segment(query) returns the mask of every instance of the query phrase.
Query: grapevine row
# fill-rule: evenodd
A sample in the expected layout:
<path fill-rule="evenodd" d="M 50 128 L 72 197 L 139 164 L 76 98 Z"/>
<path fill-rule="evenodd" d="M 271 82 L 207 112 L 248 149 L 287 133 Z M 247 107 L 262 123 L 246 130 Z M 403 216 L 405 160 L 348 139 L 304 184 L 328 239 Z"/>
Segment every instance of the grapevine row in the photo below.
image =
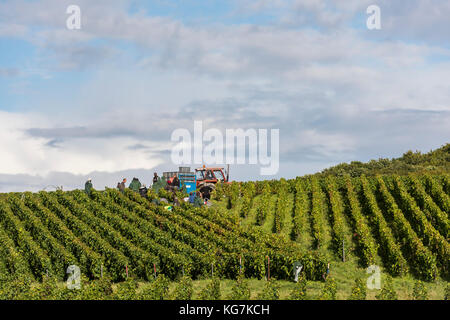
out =
<path fill-rule="evenodd" d="M 103 239 L 81 220 L 72 214 L 71 214 L 69 210 L 60 204 L 58 202 L 55 195 L 51 195 L 41 191 L 39 194 L 45 206 L 56 214 L 60 219 L 64 221 L 75 234 L 92 248 L 104 256 L 105 267 L 107 268 L 113 279 L 117 281 L 126 279 L 126 266 L 130 265 L 129 259 Z"/>
<path fill-rule="evenodd" d="M 264 266 L 262 261 L 266 256 L 270 256 L 271 270 L 271 274 L 282 278 L 286 278 L 290 276 L 290 266 L 296 261 L 304 261 L 306 267 L 305 271 L 310 279 L 320 279 L 322 274 L 326 268 L 326 263 L 324 258 L 319 255 L 309 253 L 301 254 L 293 243 L 287 246 L 284 240 L 273 235 L 264 234 L 259 230 L 255 233 L 248 230 L 241 233 L 236 232 L 237 227 L 232 224 L 229 220 L 210 209 L 199 208 L 190 210 L 181 210 L 175 209 L 174 215 L 158 207 L 153 207 L 150 203 L 131 193 L 127 193 L 128 197 L 163 216 L 171 220 L 177 221 L 177 223 L 190 230 L 200 237 L 205 237 L 210 241 L 216 243 L 221 243 L 220 247 L 224 248 L 228 253 L 232 270 L 236 270 L 239 266 L 234 263 L 240 255 L 246 264 L 246 276 L 252 276 L 261 277 L 264 272 Z"/>
<path fill-rule="evenodd" d="M 266 182 L 264 185 L 260 199 L 259 205 L 257 209 L 256 220 L 256 224 L 260 226 L 262 226 L 263 225 L 266 218 L 267 217 L 270 206 L 271 193 L 269 184 Z"/>
<path fill-rule="evenodd" d="M 164 217 L 170 220 L 188 230 L 198 237 L 205 238 L 208 242 L 213 243 L 216 247 L 216 255 L 221 256 L 224 263 L 223 268 L 224 272 L 230 272 L 225 270 L 231 270 L 232 274 L 240 268 L 238 262 L 239 256 L 246 261 L 246 268 L 249 276 L 262 277 L 264 273 L 263 258 L 263 254 L 260 250 L 256 250 L 254 245 L 236 234 L 231 233 L 210 221 L 203 218 L 196 213 L 206 210 L 202 208 L 186 210 L 176 208 L 173 215 L 159 207 L 154 208 L 156 214 Z"/>
<path fill-rule="evenodd" d="M 278 194 L 275 212 L 274 217 L 274 226 L 273 231 L 276 233 L 280 233 L 283 228 L 284 225 L 284 221 L 287 214 L 288 204 L 288 198 L 287 200 L 288 193 L 288 189 L 286 185 L 286 182 L 283 178 L 280 182 L 280 185 L 278 189 Z"/>
<path fill-rule="evenodd" d="M 442 176 L 443 188 L 444 192 L 449 196 L 450 196 L 450 179 L 449 175 L 445 174 Z"/>
<path fill-rule="evenodd" d="M 175 278 L 183 269 L 186 273 L 190 273 L 193 264 L 196 272 L 200 269 L 204 269 L 208 264 L 207 260 L 200 254 L 182 243 L 177 243 L 171 240 L 166 233 L 136 215 L 134 211 L 129 211 L 122 207 L 118 206 L 114 203 L 108 201 L 109 199 L 98 193 L 94 193 L 92 197 L 102 205 L 99 205 L 95 202 L 87 202 L 85 195 L 80 194 L 78 200 L 87 203 L 86 205 L 97 215 L 112 225 L 135 244 L 152 253 L 159 258 L 160 266 L 162 272 L 172 278 Z M 193 276 L 198 276 L 194 272 Z"/>
<path fill-rule="evenodd" d="M 312 200 L 311 220 L 312 224 L 312 235 L 314 239 L 317 249 L 322 244 L 324 236 L 324 226 L 323 202 L 321 189 L 317 178 L 311 178 Z"/>
<path fill-rule="evenodd" d="M 381 177 L 377 177 L 377 192 L 384 207 L 384 212 L 393 225 L 392 229 L 396 238 L 402 245 L 404 255 L 409 261 L 415 273 L 420 277 L 426 280 L 431 280 L 435 279 L 437 271 L 436 260 L 432 253 L 425 247 L 397 205 L 393 197 L 389 192 L 387 187 L 384 181 Z"/>
<path fill-rule="evenodd" d="M 402 254 L 400 247 L 396 242 L 391 230 L 386 222 L 380 209 L 378 206 L 377 202 L 369 183 L 365 176 L 361 176 L 362 190 L 368 210 L 369 218 L 368 216 L 369 221 L 375 228 L 375 233 L 380 241 L 380 250 L 384 259 L 385 265 L 388 271 L 393 275 L 402 275 L 406 274 L 408 270 L 407 263 Z"/>
<path fill-rule="evenodd" d="M 56 215 L 40 203 L 40 201 L 30 194 L 25 194 L 24 201 L 25 205 L 30 208 L 35 217 L 38 217 L 51 233 L 53 237 L 59 241 L 62 245 L 70 251 L 77 260 L 82 273 L 87 275 L 91 278 L 99 278 L 101 274 L 101 265 L 103 261 L 103 257 L 94 251 L 77 237 L 72 232 Z"/>
<path fill-rule="evenodd" d="M 22 222 L 27 230 L 36 242 L 40 244 L 41 248 L 47 252 L 50 258 L 58 278 L 62 280 L 65 276 L 67 267 L 71 265 L 77 265 L 78 262 L 74 256 L 52 236 L 48 229 L 46 228 L 38 218 L 34 216 L 30 209 L 25 206 L 22 200 L 14 196 L 10 196 L 9 201 L 8 201 L 12 210 Z"/>
<path fill-rule="evenodd" d="M 1 223 L 6 231 L 19 249 L 19 253 L 23 255 L 27 260 L 33 274 L 36 279 L 42 279 L 42 276 L 48 272 L 53 273 L 53 269 L 51 261 L 46 252 L 40 248 L 40 247 L 33 239 L 22 223 L 12 212 L 9 206 L 4 201 L 0 201 L 0 217 Z"/>
<path fill-rule="evenodd" d="M 426 190 L 432 197 L 436 204 L 440 207 L 443 212 L 447 214 L 447 218 L 449 218 L 450 214 L 450 198 L 443 190 L 440 184 L 432 177 L 428 175 L 427 174 L 424 178 L 424 183 Z"/>
<path fill-rule="evenodd" d="M 449 221 L 447 217 L 434 202 L 431 197 L 427 194 L 419 180 L 414 176 L 410 175 L 407 180 L 408 189 L 410 193 L 415 199 L 420 208 L 435 229 L 439 231 L 444 238 L 448 238 L 449 225 Z"/>
<path fill-rule="evenodd" d="M 144 279 L 150 280 L 153 267 L 153 263 L 157 263 L 157 258 L 137 247 L 127 239 L 122 236 L 116 229 L 101 219 L 94 215 L 92 211 L 77 203 L 68 194 L 58 193 L 57 196 L 60 203 L 64 206 L 75 216 L 83 222 L 104 239 L 108 241 L 110 245 L 125 255 L 130 259 L 130 266 L 128 266 L 129 270 Z"/>
<path fill-rule="evenodd" d="M 294 240 L 298 240 L 305 231 L 305 227 L 308 221 L 308 196 L 304 189 L 300 180 L 297 180 L 295 188 L 294 208 L 293 213 L 293 227 L 291 237 Z"/>
<path fill-rule="evenodd" d="M 332 237 L 333 247 L 336 252 L 338 257 L 342 259 L 345 253 L 342 248 L 344 240 L 344 230 L 345 226 L 344 209 L 342 199 L 339 191 L 337 188 L 335 180 L 332 176 L 327 179 L 327 188 L 329 200 L 331 205 L 332 217 Z"/>
<path fill-rule="evenodd" d="M 6 271 L 12 274 L 19 274 L 32 276 L 32 273 L 28 264 L 18 249 L 21 250 L 15 247 L 14 241 L 8 236 L 4 229 L 0 228 L 0 254 L 4 259 L 5 267 Z"/>
<path fill-rule="evenodd" d="M 239 266 L 239 255 L 248 256 L 245 260 L 249 263 L 247 272 L 256 277 L 261 277 L 263 273 L 261 255 L 256 252 L 241 252 L 243 247 L 235 245 L 236 239 L 222 239 L 212 231 L 203 228 L 192 221 L 195 216 L 193 215 L 191 220 L 187 219 L 183 219 L 181 215 L 185 213 L 185 210 L 176 210 L 173 214 L 159 207 L 149 208 L 152 210 L 146 210 L 138 204 L 133 202 L 114 190 L 109 190 L 115 201 L 122 206 L 129 208 L 129 210 L 139 214 L 142 218 L 152 219 L 154 223 L 159 223 L 164 226 L 169 230 L 174 230 L 174 225 L 178 225 L 195 235 L 198 239 L 205 238 L 207 241 L 216 245 L 216 255 L 221 256 L 224 264 L 221 266 L 217 260 L 218 267 L 225 275 L 231 277 L 236 276 Z M 152 205 L 147 201 L 148 207 Z M 172 220 L 174 224 L 169 223 Z M 155 213 L 151 212 L 155 209 Z M 176 232 L 172 234 L 176 236 Z"/>
<path fill-rule="evenodd" d="M 430 223 L 424 214 L 417 205 L 415 201 L 408 193 L 400 178 L 397 175 L 394 179 L 394 192 L 404 212 L 409 218 L 411 223 L 420 237 L 424 240 L 424 244 L 430 247 L 431 251 L 435 253 L 444 275 L 447 275 L 449 270 L 450 256 L 450 246 L 448 243 Z"/>
<path fill-rule="evenodd" d="M 348 202 L 349 202 L 350 212 L 354 229 L 356 233 L 356 238 L 358 250 L 361 257 L 361 261 L 364 266 L 368 266 L 374 263 L 377 251 L 377 246 L 372 236 L 369 228 L 364 220 L 359 203 L 350 178 L 347 176 L 345 180 L 346 189 Z"/>

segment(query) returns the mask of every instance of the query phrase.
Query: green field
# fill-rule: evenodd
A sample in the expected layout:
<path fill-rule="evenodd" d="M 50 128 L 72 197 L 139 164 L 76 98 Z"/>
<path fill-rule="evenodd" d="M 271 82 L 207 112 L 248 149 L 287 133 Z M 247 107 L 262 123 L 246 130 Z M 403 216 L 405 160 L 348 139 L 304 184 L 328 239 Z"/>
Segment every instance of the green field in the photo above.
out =
<path fill-rule="evenodd" d="M 382 287 L 387 276 L 393 277 L 393 285 L 399 299 L 411 299 L 414 285 L 420 280 L 425 284 L 430 299 L 443 299 L 449 279 L 449 177 L 445 174 L 433 175 L 334 177 L 309 176 L 288 180 L 235 183 L 219 187 L 214 194 L 211 207 L 195 208 L 186 203 L 171 212 L 128 190 L 123 194 L 115 190 L 95 191 L 89 198 L 83 191 L 3 194 L 0 198 L 0 249 L 1 295 L 3 299 L 23 298 L 28 299 L 124 298 L 133 299 L 155 297 L 144 293 L 163 286 L 169 288 L 164 297 L 175 298 L 181 276 L 193 278 L 191 299 L 205 298 L 205 287 L 212 275 L 221 279 L 220 298 L 227 299 L 238 276 L 244 276 L 252 299 L 257 298 L 266 286 L 270 267 L 270 278 L 279 284 L 279 299 L 287 299 L 296 285 L 293 281 L 293 263 L 299 260 L 304 266 L 302 273 L 307 281 L 306 288 L 308 299 L 319 299 L 326 284 L 323 277 L 330 262 L 330 278 L 336 282 L 336 299 L 346 299 L 351 295 L 356 279 L 366 280 L 370 275 L 365 272 L 368 265 L 380 266 Z M 107 282 L 114 289 L 91 296 L 65 288 L 66 270 L 69 265 L 79 266 L 85 288 L 105 287 L 97 283 Z M 127 286 L 136 284 L 131 295 L 120 294 Z M 367 299 L 374 299 L 380 290 L 367 290 Z M 151 198 L 159 197 L 150 193 Z"/>

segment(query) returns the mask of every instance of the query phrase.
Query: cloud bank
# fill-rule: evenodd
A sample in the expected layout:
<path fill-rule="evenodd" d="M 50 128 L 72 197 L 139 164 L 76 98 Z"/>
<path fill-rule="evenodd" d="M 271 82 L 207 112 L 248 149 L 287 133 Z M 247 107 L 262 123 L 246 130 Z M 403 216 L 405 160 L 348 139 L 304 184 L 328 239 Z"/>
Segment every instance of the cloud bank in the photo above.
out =
<path fill-rule="evenodd" d="M 72 31 L 65 28 L 65 10 L 71 1 L 44 0 L 40 1 L 3 1 L 0 5 L 0 48 L 8 48 L 0 53 L 0 183 L 0 191 L 38 189 L 57 183 L 72 188 L 88 176 L 97 174 L 98 184 L 114 184 L 125 174 L 147 176 L 155 170 L 174 169 L 170 162 L 171 132 L 179 127 L 192 130 L 194 120 L 203 120 L 207 127 L 220 129 L 251 128 L 280 129 L 280 171 L 277 176 L 294 177 L 346 161 L 398 156 L 409 149 L 427 151 L 448 142 L 450 131 L 450 52 L 449 45 L 450 5 L 441 1 L 378 1 L 382 17 L 382 31 L 370 31 L 365 28 L 365 10 L 371 1 L 293 0 L 230 1 L 226 12 L 205 12 L 205 20 L 194 13 L 194 3 L 174 1 L 170 6 L 159 2 L 152 7 L 138 1 L 77 1 L 82 10 L 82 30 Z M 235 179 L 259 179 L 258 170 L 251 166 L 235 167 Z M 182 17 L 172 12 L 183 12 Z"/>

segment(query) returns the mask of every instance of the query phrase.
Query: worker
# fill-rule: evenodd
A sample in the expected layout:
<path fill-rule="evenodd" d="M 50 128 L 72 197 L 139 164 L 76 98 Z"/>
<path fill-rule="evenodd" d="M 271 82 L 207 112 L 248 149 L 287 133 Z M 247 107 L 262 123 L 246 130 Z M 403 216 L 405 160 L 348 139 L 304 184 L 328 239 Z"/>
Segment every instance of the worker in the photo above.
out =
<path fill-rule="evenodd" d="M 118 189 L 123 193 L 124 193 L 126 186 L 127 179 L 125 177 L 122 182 L 118 184 Z"/>
<path fill-rule="evenodd" d="M 153 184 L 157 183 L 160 179 L 156 171 L 155 173 L 154 171 Z"/>
<path fill-rule="evenodd" d="M 180 182 L 178 177 L 176 176 L 175 176 L 172 181 L 172 186 L 176 189 L 178 189 Z"/>
<path fill-rule="evenodd" d="M 189 203 L 194 204 L 195 198 L 195 194 L 192 192 L 190 192 L 189 199 Z"/>
<path fill-rule="evenodd" d="M 322 276 L 325 281 L 326 281 L 330 273 L 330 263 L 328 263 L 327 266 L 326 274 L 325 272 Z"/>
<path fill-rule="evenodd" d="M 194 204 L 193 202 L 194 207 L 201 207 L 204 203 L 200 192 L 198 192 L 197 191 L 196 196 L 194 200 Z"/>
<path fill-rule="evenodd" d="M 141 189 L 141 184 L 138 178 L 134 177 L 131 183 L 130 184 L 129 188 L 135 192 L 139 192 L 140 187 Z"/>
<path fill-rule="evenodd" d="M 162 178 L 158 178 L 158 181 L 152 185 L 152 189 L 156 194 L 158 193 L 160 189 L 166 189 L 167 185 L 167 183 L 164 177 Z"/>
<path fill-rule="evenodd" d="M 139 192 L 142 197 L 147 199 L 148 197 L 148 190 L 145 184 L 140 188 L 139 187 Z"/>
<path fill-rule="evenodd" d="M 85 191 L 88 196 L 90 196 L 93 188 L 92 179 L 90 178 L 89 177 L 85 184 Z"/>
<path fill-rule="evenodd" d="M 174 196 L 173 206 L 175 207 L 176 206 L 180 206 L 180 203 L 177 196 Z"/>

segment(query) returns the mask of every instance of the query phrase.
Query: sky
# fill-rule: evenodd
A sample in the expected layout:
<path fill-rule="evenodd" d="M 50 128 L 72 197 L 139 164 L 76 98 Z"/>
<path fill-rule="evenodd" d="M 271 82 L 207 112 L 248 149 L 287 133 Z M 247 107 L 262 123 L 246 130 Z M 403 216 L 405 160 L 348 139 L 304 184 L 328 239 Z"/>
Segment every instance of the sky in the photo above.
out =
<path fill-rule="evenodd" d="M 178 165 L 171 162 L 172 132 L 180 127 L 193 131 L 194 121 L 202 120 L 206 128 L 229 129 L 279 129 L 279 172 L 272 176 L 262 176 L 258 165 L 231 165 L 231 178 L 235 180 L 290 178 L 316 172 L 338 163 L 400 156 L 408 150 L 427 152 L 450 141 L 450 1 L 432 0 L 221 0 L 90 1 L 86 0 L 0 0 L 0 192 L 50 189 L 57 185 L 69 189 L 83 187 L 85 180 L 91 176 L 95 188 L 113 187 L 123 178 L 139 177 L 143 183 L 149 182 L 154 171 L 175 171 Z M 66 8 L 75 4 L 81 9 L 81 29 L 71 30 L 66 27 Z M 381 30 L 368 30 L 366 8 L 373 4 L 380 6 Z"/>

